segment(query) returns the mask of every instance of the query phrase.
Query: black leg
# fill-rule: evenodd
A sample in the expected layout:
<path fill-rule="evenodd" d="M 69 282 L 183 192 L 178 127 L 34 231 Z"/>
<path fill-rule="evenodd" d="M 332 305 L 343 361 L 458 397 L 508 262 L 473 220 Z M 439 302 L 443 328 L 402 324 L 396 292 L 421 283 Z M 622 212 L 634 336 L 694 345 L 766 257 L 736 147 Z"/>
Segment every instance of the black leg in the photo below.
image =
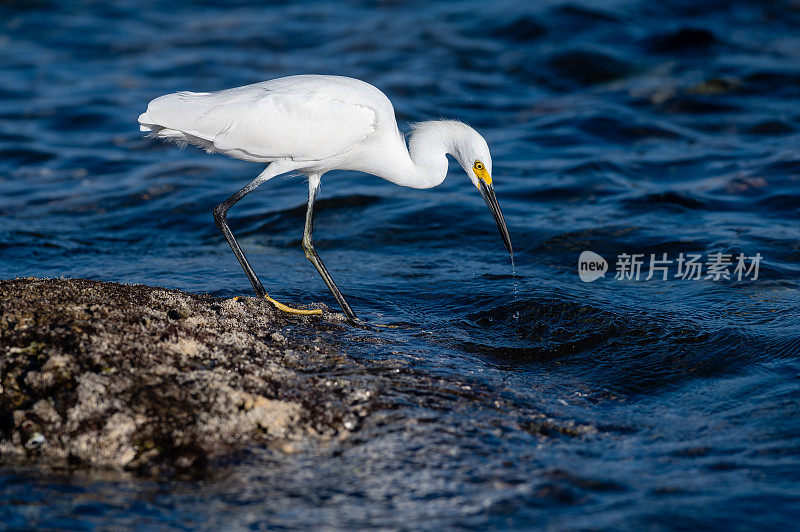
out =
<path fill-rule="evenodd" d="M 357 320 L 356 316 L 339 289 L 328 272 L 319 256 L 314 248 L 312 235 L 313 229 L 313 212 L 316 195 L 320 180 L 320 175 L 311 175 L 309 178 L 309 194 L 304 233 L 302 244 L 306 256 L 310 262 L 314 265 L 342 309 L 348 320 L 353 321 Z"/>
<path fill-rule="evenodd" d="M 266 291 L 257 276 L 230 229 L 227 222 L 227 210 L 248 194 L 266 181 L 269 177 L 264 178 L 266 171 L 258 177 L 226 200 L 215 207 L 213 213 L 216 225 L 222 233 L 233 251 L 252 285 L 258 297 L 262 297 L 266 296 Z"/>
<path fill-rule="evenodd" d="M 271 298 L 266 292 L 230 229 L 226 218 L 228 209 L 252 191 L 269 179 L 283 172 L 280 168 L 273 166 L 277 163 L 273 163 L 254 180 L 229 198 L 215 207 L 213 213 L 216 224 L 226 239 L 251 283 L 258 297 L 264 297 L 280 310 L 288 313 L 304 315 L 321 315 L 322 311 L 318 309 L 298 309 L 290 307 Z"/>

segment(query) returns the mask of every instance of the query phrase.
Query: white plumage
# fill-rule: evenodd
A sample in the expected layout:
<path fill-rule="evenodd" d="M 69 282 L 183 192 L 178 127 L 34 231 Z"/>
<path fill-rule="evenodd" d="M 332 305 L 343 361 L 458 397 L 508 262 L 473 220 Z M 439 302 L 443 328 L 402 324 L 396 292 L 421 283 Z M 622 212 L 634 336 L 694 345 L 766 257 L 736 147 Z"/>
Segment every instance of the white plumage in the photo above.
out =
<path fill-rule="evenodd" d="M 259 296 L 267 295 L 229 228 L 226 219 L 227 210 L 241 198 L 272 177 L 288 172 L 301 172 L 309 176 L 309 201 L 303 247 L 350 320 L 355 316 L 314 250 L 311 235 L 314 202 L 321 177 L 327 171 L 339 169 L 366 172 L 403 186 L 427 189 L 442 182 L 447 172 L 447 154 L 453 155 L 482 194 L 494 217 L 508 250 L 512 251 L 507 229 L 495 197 L 491 179 L 492 163 L 486 141 L 471 127 L 456 121 L 429 121 L 415 125 L 407 147 L 403 135 L 399 132 L 391 102 L 380 90 L 360 80 L 336 76 L 303 75 L 286 77 L 216 92 L 179 92 L 155 98 L 139 117 L 140 129 L 159 138 L 195 145 L 213 153 L 221 153 L 248 162 L 271 163 L 255 180 L 214 209 L 215 220 L 240 262 Z M 271 299 L 278 307 L 291 312 L 301 312 L 280 304 Z"/>
<path fill-rule="evenodd" d="M 180 92 L 158 97 L 150 103 L 146 112 L 139 117 L 141 131 L 152 132 L 158 137 L 181 141 L 251 162 L 271 162 L 278 159 L 289 159 L 297 161 L 316 161 L 336 156 L 363 141 L 378 130 L 378 111 L 394 113 L 390 102 L 382 93 L 370 85 L 356 79 L 328 76 L 293 76 L 210 93 Z M 323 77 L 326 83 L 318 83 Z"/>

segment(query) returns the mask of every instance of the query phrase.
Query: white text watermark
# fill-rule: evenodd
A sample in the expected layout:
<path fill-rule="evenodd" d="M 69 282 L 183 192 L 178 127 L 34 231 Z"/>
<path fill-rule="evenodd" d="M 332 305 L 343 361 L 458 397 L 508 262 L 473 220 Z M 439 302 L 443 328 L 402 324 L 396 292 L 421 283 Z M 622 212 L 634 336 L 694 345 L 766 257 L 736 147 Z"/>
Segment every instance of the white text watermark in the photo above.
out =
<path fill-rule="evenodd" d="M 634 253 L 620 253 L 616 258 L 614 279 L 619 280 L 647 281 L 652 280 L 694 280 L 727 281 L 757 280 L 762 256 L 758 253 L 751 257 L 741 253 L 711 253 L 705 256 L 701 253 L 681 253 L 676 256 L 669 257 L 667 253 L 656 254 Z M 587 250 L 580 254 L 578 262 L 578 273 L 582 281 L 591 282 L 605 275 L 609 268 L 607 261 L 598 254 Z"/>

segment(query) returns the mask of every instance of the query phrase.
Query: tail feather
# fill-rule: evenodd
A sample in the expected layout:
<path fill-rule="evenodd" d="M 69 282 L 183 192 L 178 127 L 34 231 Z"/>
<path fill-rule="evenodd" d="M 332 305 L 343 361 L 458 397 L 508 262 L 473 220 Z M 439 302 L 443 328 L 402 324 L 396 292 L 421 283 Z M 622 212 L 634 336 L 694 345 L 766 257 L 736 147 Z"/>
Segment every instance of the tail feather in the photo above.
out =
<path fill-rule="evenodd" d="M 176 143 L 181 147 L 191 144 L 200 147 L 210 153 L 218 151 L 213 145 L 213 136 L 209 138 L 201 137 L 191 131 L 184 131 L 184 129 L 191 130 L 198 115 L 202 114 L 207 108 L 199 102 L 207 93 L 178 92 L 157 98 L 150 102 L 146 111 L 139 116 L 140 131 L 147 133 L 152 137 Z"/>

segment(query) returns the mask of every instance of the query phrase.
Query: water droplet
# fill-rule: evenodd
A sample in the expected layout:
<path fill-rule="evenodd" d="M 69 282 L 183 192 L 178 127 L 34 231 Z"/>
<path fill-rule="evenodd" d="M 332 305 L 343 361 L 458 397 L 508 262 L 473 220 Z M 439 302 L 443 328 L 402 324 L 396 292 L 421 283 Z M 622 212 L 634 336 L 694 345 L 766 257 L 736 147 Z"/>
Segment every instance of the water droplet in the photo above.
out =
<path fill-rule="evenodd" d="M 513 291 L 514 301 L 518 300 L 517 299 L 518 291 L 518 285 L 516 275 L 515 262 L 513 254 L 511 257 L 512 269 L 513 287 Z"/>

